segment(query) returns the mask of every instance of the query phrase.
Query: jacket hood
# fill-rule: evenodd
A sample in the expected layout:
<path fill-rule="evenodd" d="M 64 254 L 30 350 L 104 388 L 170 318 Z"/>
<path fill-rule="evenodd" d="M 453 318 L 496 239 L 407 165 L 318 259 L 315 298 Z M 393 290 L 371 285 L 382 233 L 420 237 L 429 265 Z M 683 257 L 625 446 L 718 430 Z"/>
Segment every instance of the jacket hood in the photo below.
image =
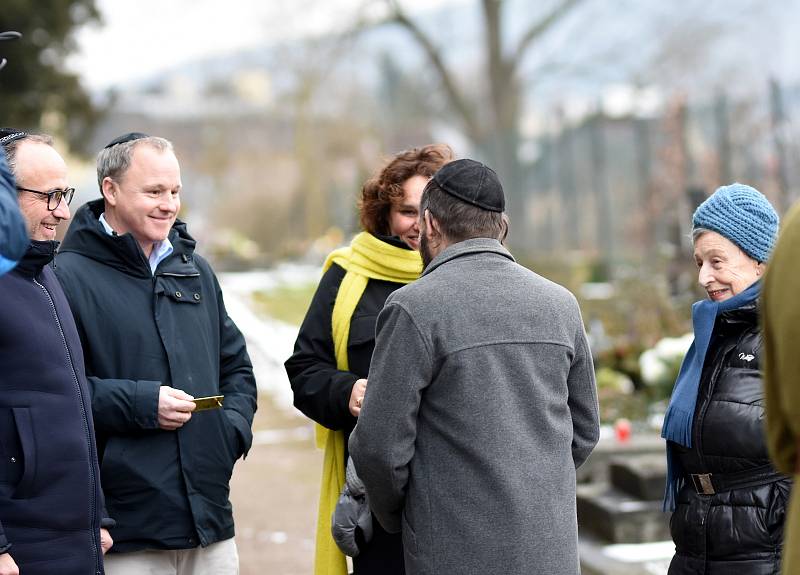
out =
<path fill-rule="evenodd" d="M 61 249 L 61 253 L 74 252 L 95 260 L 130 275 L 145 277 L 152 277 L 149 263 L 138 243 L 130 232 L 120 235 L 108 235 L 99 220 L 100 215 L 105 211 L 104 200 L 98 199 L 89 202 L 80 207 L 75 214 L 64 239 Z M 191 258 L 196 242 L 189 234 L 183 221 L 176 220 L 169 234 L 169 238 L 173 246 L 173 255 L 181 256 L 184 262 Z"/>
<path fill-rule="evenodd" d="M 16 269 L 23 275 L 30 277 L 35 277 L 40 273 L 44 266 L 50 263 L 54 258 L 59 245 L 59 241 L 51 240 L 43 241 L 31 240 L 28 249 L 18 264 Z"/>
<path fill-rule="evenodd" d="M 513 261 L 515 261 L 510 252 L 497 240 L 489 238 L 473 238 L 456 243 L 451 245 L 446 248 L 433 259 L 423 272 L 423 276 L 428 274 L 444 263 L 463 256 L 481 253 L 491 253 L 503 256 Z"/>

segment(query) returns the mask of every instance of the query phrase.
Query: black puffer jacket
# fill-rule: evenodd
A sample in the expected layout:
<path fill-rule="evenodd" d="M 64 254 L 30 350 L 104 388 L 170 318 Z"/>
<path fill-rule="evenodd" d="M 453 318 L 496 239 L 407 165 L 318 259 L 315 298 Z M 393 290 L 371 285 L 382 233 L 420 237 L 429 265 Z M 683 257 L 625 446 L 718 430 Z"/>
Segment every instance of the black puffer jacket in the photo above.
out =
<path fill-rule="evenodd" d="M 676 509 L 671 518 L 671 533 L 676 545 L 676 553 L 668 574 L 745 575 L 779 574 L 784 520 L 791 484 L 789 479 L 778 475 L 770 465 L 764 434 L 763 382 L 759 366 L 762 348 L 755 304 L 721 314 L 717 319 L 703 370 L 693 424 L 692 449 L 671 443 L 686 475 L 685 484 L 679 494 Z M 703 485 L 699 477 L 692 479 L 691 474 L 711 474 L 710 482 L 732 479 L 742 486 L 726 490 L 718 484 L 714 494 L 699 494 L 693 483 Z"/>

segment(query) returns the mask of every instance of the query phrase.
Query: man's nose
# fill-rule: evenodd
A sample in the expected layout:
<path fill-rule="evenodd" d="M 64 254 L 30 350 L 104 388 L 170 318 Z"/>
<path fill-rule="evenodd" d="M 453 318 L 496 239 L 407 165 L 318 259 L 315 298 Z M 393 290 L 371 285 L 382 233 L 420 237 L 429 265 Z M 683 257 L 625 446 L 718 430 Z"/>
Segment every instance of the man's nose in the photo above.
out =
<path fill-rule="evenodd" d="M 163 198 L 159 208 L 163 211 L 172 213 L 178 211 L 180 207 L 180 200 L 178 196 L 173 196 L 172 194 L 168 194 L 167 197 Z"/>
<path fill-rule="evenodd" d="M 62 199 L 62 200 L 57 207 L 53 212 L 54 216 L 62 220 L 69 220 L 71 216 L 69 206 L 66 201 Z"/>

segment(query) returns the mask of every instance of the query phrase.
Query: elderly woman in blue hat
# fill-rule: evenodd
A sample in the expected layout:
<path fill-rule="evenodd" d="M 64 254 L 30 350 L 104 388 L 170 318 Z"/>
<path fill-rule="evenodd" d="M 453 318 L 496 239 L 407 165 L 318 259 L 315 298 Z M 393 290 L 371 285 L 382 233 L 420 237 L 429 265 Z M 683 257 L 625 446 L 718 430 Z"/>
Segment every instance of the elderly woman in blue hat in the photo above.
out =
<path fill-rule="evenodd" d="M 767 199 L 754 188 L 737 183 L 720 188 L 697 208 L 693 216 L 693 242 L 699 282 L 708 298 L 693 305 L 692 314 L 695 338 L 682 364 L 665 418 L 662 435 L 667 440 L 668 478 L 664 507 L 673 512 L 669 526 L 676 548 L 668 574 L 749 575 L 779 574 L 783 535 L 783 524 L 791 481 L 776 471 L 770 463 L 763 427 L 763 384 L 760 366 L 762 350 L 758 306 L 762 276 L 778 232 L 779 217 Z"/>

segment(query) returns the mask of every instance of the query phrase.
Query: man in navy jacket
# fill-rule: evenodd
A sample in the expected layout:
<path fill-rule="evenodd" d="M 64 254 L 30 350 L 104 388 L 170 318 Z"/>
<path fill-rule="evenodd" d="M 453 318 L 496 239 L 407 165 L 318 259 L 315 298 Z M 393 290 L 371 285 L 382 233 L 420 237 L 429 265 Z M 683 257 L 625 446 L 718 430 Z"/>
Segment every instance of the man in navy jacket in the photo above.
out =
<path fill-rule="evenodd" d="M 178 575 L 231 575 L 239 571 L 228 485 L 235 462 L 247 452 L 252 441 L 251 425 L 256 407 L 256 385 L 243 336 L 227 314 L 219 285 L 209 264 L 195 250 L 195 241 L 177 216 L 180 206 L 181 181 L 179 165 L 170 141 L 133 132 L 112 141 L 98 156 L 98 181 L 103 197 L 78 209 L 63 242 L 56 271 L 69 300 L 82 342 L 100 448 L 102 481 L 108 510 L 118 524 L 112 531 L 116 545 L 105 561 L 109 575 L 152 573 Z M 224 395 L 223 404 L 215 409 L 195 413 L 194 397 Z"/>
<path fill-rule="evenodd" d="M 49 266 L 58 244 L 54 239 L 58 223 L 71 217 L 68 205 L 74 191 L 67 186 L 67 167 L 47 136 L 37 136 L 14 130 L 2 130 L 2 145 L 14 173 L 19 205 L 30 235 L 29 248 L 15 269 L 0 278 L 0 453 L 0 575 L 32 575 L 57 573 L 67 575 L 103 574 L 103 553 L 111 544 L 107 529 L 114 521 L 104 520 L 89 392 L 78 334 L 62 289 Z"/>

